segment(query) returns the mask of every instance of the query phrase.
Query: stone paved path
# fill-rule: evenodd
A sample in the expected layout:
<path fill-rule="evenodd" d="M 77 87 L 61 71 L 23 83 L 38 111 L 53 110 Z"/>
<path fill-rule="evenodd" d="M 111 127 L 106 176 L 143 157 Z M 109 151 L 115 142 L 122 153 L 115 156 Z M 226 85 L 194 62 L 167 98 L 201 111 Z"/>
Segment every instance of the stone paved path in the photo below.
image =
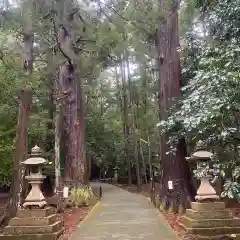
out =
<path fill-rule="evenodd" d="M 133 240 L 131 239 L 140 240 L 180 240 L 173 231 L 167 224 L 164 218 L 152 205 L 145 197 L 140 195 L 131 193 L 115 186 L 107 184 L 102 184 L 103 192 L 103 197 L 100 203 L 90 214 L 84 222 L 79 225 L 71 240 Z"/>

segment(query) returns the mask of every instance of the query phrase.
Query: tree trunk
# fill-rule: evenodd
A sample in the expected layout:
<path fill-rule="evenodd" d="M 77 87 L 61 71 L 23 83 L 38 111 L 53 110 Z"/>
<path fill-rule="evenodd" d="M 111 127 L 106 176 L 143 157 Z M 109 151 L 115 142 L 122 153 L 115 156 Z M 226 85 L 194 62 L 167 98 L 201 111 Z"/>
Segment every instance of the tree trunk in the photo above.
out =
<path fill-rule="evenodd" d="M 173 13 L 169 12 L 163 25 L 159 28 L 158 41 L 160 72 L 160 94 L 159 98 L 161 109 L 161 118 L 165 121 L 167 118 L 167 112 L 172 105 L 172 98 L 178 98 L 180 95 L 180 61 L 179 54 L 177 50 L 179 46 L 178 11 L 177 13 L 178 6 L 176 6 Z M 186 155 L 186 145 L 184 139 L 180 139 L 176 147 L 177 151 L 175 156 L 171 154 L 167 154 L 170 150 L 167 144 L 168 139 L 168 135 L 167 133 L 161 136 L 161 160 L 163 172 L 163 175 L 161 191 L 161 196 L 165 207 L 170 208 L 171 211 L 175 211 L 179 209 L 179 205 L 181 208 L 187 206 L 188 200 L 193 200 L 194 194 L 189 180 L 190 172 L 188 165 L 185 159 Z M 168 181 L 172 181 L 173 185 L 173 189 L 172 190 L 168 188 Z"/>
<path fill-rule="evenodd" d="M 134 89 L 132 84 L 132 90 L 131 88 L 132 94 L 132 102 L 131 106 L 132 114 L 132 128 L 133 136 L 134 154 L 134 158 L 136 166 L 137 187 L 139 191 L 141 187 L 141 177 L 140 170 L 139 151 L 140 153 L 139 146 L 139 133 L 138 128 L 139 130 L 138 122 L 138 118 L 137 114 L 138 108 L 138 93 L 134 92 Z"/>
<path fill-rule="evenodd" d="M 151 183 L 153 180 L 153 176 L 152 161 L 152 151 L 151 144 L 148 131 L 147 131 L 146 135 L 147 133 L 148 145 L 148 156 L 149 172 Z"/>
<path fill-rule="evenodd" d="M 131 185 L 132 183 L 131 163 L 130 159 L 129 146 L 129 136 L 130 134 L 129 129 L 128 110 L 128 100 L 127 95 L 126 76 L 126 72 L 124 58 L 122 58 L 121 61 L 121 68 L 120 66 L 121 72 L 122 86 L 123 104 L 122 109 L 123 107 L 123 127 L 124 133 L 125 151 L 125 155 L 128 167 L 128 184 Z"/>
<path fill-rule="evenodd" d="M 61 137 L 60 124 L 60 107 L 57 102 L 56 104 L 55 119 L 55 192 L 58 196 L 58 194 L 60 190 L 61 171 L 60 166 L 60 141 Z"/>
<path fill-rule="evenodd" d="M 136 170 L 137 184 L 137 188 L 139 192 L 141 188 L 141 182 L 142 184 L 141 179 L 140 169 L 139 154 L 139 143 L 137 139 L 135 138 L 137 138 L 135 129 L 134 132 L 135 130 L 134 137 L 135 140 L 134 145 L 134 157 L 136 166 Z"/>
<path fill-rule="evenodd" d="M 21 163 L 25 160 L 27 156 L 28 142 L 28 123 L 30 108 L 32 100 L 32 91 L 28 89 L 23 89 L 20 93 L 20 104 L 19 108 L 18 121 L 16 137 L 15 148 L 15 153 L 12 174 L 12 179 L 10 191 L 10 197 L 6 212 L 8 214 L 5 216 L 6 220 L 16 215 L 17 209 L 21 207 L 22 199 L 21 197 L 22 195 L 24 184 L 24 178 L 25 168 Z"/>
<path fill-rule="evenodd" d="M 147 66 L 144 65 L 143 68 L 143 77 L 142 86 L 144 90 L 143 96 L 141 96 L 142 101 L 144 105 L 144 121 L 145 119 L 143 126 L 144 124 L 143 128 L 145 129 L 145 136 L 148 140 L 148 132 L 147 117 L 148 99 L 148 83 L 146 69 Z M 143 152 L 143 150 L 142 146 L 141 141 L 139 142 L 140 146 L 141 154 L 143 163 L 143 167 L 144 173 L 145 182 L 147 185 L 147 169 Z"/>
<path fill-rule="evenodd" d="M 77 127 L 78 131 L 78 144 L 77 148 L 78 152 L 78 159 L 79 165 L 78 163 L 79 171 L 78 175 L 79 174 L 83 175 L 83 185 L 88 185 L 89 181 L 88 174 L 86 170 L 87 166 L 86 151 L 86 145 L 85 126 L 85 95 L 83 87 L 82 79 L 78 71 L 77 93 L 78 106 L 77 110 L 78 114 L 78 123 Z"/>
<path fill-rule="evenodd" d="M 64 5 L 64 19 L 67 23 L 59 28 L 58 37 L 59 48 L 62 54 L 66 59 L 65 63 L 60 66 L 59 71 L 59 82 L 61 86 L 61 92 L 64 96 L 62 110 L 63 108 L 63 125 L 65 149 L 64 179 L 69 186 L 80 187 L 86 183 L 85 175 L 86 159 L 85 132 L 85 121 L 84 117 L 85 113 L 84 106 L 84 97 L 82 80 L 79 73 L 77 62 L 77 58 L 73 49 L 74 37 L 73 28 L 72 26 L 74 18 L 72 6 L 68 1 L 63 3 Z"/>
<path fill-rule="evenodd" d="M 46 80 L 46 85 L 49 91 L 48 94 L 48 100 L 46 104 L 46 106 L 48 110 L 48 116 L 49 120 L 47 123 L 47 132 L 44 143 L 44 147 L 45 151 L 49 154 L 54 154 L 54 143 L 55 139 L 54 132 L 55 112 L 56 108 L 56 100 L 54 95 L 56 91 L 56 77 L 55 73 L 57 68 L 57 61 L 56 52 L 54 48 L 52 51 L 48 51 L 46 55 L 46 59 L 47 63 L 46 72 L 44 76 Z M 48 35 L 52 35 L 52 31 L 49 31 Z"/>
<path fill-rule="evenodd" d="M 140 153 L 142 161 L 143 170 L 144 172 L 144 177 L 143 175 L 144 179 L 144 181 L 146 185 L 148 181 L 147 180 L 147 170 L 145 160 L 142 146 L 141 141 L 139 141 L 139 145 Z"/>
<path fill-rule="evenodd" d="M 127 49 L 125 54 L 126 58 L 127 74 L 128 82 L 129 96 L 129 100 L 131 111 L 133 107 L 133 102 L 132 93 L 133 95 L 132 90 L 133 92 L 131 77 L 130 73 L 129 58 L 129 53 Z M 132 175 L 131 171 L 132 169 L 132 165 L 130 160 L 129 158 L 128 165 L 128 170 L 129 182 L 128 182 L 130 186 L 132 183 Z M 130 126 L 128 130 L 130 136 Z M 130 155 L 129 153 L 129 157 L 130 159 Z M 130 178 L 131 176 L 131 180 Z"/>
<path fill-rule="evenodd" d="M 54 103 L 54 87 L 53 78 L 53 74 L 51 73 L 46 76 L 49 82 L 49 86 L 48 105 L 48 116 L 51 121 L 48 121 L 47 126 L 47 133 L 45 141 L 45 151 L 49 153 L 52 153 L 54 149 L 54 112 L 55 108 Z M 52 60 L 51 58 L 50 62 Z M 53 70 L 52 68 L 51 70 Z"/>
<path fill-rule="evenodd" d="M 78 90 L 79 80 L 75 71 L 75 69 L 69 70 L 70 66 L 66 63 L 60 67 L 59 79 L 62 88 L 62 92 L 66 94 L 66 97 L 64 98 L 63 111 L 63 125 L 65 141 L 65 155 L 64 174 L 64 178 L 65 182 L 71 186 L 79 187 L 77 186 L 84 184 L 85 160 L 85 135 L 84 133 L 85 129 L 84 122 L 84 118 L 79 113 L 82 104 L 79 106 L 78 96 L 79 92 Z"/>

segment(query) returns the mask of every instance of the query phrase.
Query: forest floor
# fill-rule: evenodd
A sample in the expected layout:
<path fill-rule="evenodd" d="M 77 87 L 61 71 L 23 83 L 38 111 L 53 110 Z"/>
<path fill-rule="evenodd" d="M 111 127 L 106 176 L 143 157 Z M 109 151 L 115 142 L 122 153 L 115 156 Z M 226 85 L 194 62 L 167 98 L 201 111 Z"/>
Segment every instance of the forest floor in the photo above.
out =
<path fill-rule="evenodd" d="M 65 230 L 64 234 L 63 234 L 59 240 L 68 240 L 76 229 L 78 224 L 82 222 L 91 210 L 92 206 L 84 206 L 86 207 L 77 208 L 73 208 L 65 209 L 65 211 L 64 212 L 59 214 L 64 226 Z"/>
<path fill-rule="evenodd" d="M 171 213 L 163 213 L 169 225 L 171 226 L 181 239 L 186 240 L 193 240 L 195 239 L 191 236 L 187 235 L 183 228 L 179 225 L 179 222 L 180 218 L 179 214 Z M 118 184 L 116 185 L 130 192 L 135 193 L 141 194 L 147 197 L 150 197 L 150 192 L 151 186 L 150 184 L 146 184 L 142 185 L 140 190 L 139 192 L 136 185 L 126 185 Z M 227 204 L 226 202 L 226 207 L 230 209 L 235 217 L 239 217 L 240 219 L 240 203 L 234 202 L 228 202 Z M 160 186 L 157 182 L 155 185 L 155 189 L 160 189 Z M 158 194 L 158 192 L 155 193 Z"/>

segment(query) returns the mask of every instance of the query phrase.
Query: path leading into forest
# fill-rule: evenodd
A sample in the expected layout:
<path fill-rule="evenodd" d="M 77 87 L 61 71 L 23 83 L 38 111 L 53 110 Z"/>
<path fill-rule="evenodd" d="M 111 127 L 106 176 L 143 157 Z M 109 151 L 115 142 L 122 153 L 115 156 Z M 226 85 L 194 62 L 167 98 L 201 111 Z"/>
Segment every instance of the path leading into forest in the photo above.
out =
<path fill-rule="evenodd" d="M 165 219 L 144 196 L 138 194 L 134 194 L 115 186 L 107 184 L 101 184 L 103 191 L 103 198 L 90 213 L 90 215 L 78 226 L 76 231 L 70 240 L 128 240 L 134 239 L 139 240 L 180 240 L 168 224 Z M 99 183 L 94 183 L 95 187 Z"/>

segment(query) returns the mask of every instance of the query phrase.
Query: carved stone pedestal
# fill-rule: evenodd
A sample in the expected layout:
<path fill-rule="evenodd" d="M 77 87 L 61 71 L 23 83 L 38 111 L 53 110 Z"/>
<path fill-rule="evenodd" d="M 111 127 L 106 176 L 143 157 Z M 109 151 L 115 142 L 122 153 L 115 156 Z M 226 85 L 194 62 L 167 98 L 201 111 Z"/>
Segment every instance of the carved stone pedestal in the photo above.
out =
<path fill-rule="evenodd" d="M 18 210 L 16 218 L 11 219 L 8 226 L 4 228 L 3 233 L 0 237 L 0 240 L 56 240 L 63 233 L 63 229 L 62 222 L 59 220 L 55 208 L 48 207 L 44 209 L 22 209 Z"/>
<path fill-rule="evenodd" d="M 40 188 L 41 184 L 43 181 L 45 177 L 46 176 L 38 175 L 37 174 L 35 175 L 27 176 L 25 177 L 29 182 L 32 187 L 30 192 L 26 198 L 25 203 L 24 202 L 23 207 L 39 206 L 37 207 L 41 208 L 48 204 L 47 203 Z"/>
<path fill-rule="evenodd" d="M 225 209 L 225 202 L 193 202 L 191 204 L 192 209 L 187 209 L 186 214 L 182 216 L 180 222 L 181 226 L 185 229 L 188 234 L 194 235 L 195 239 L 199 240 L 208 239 L 212 240 L 221 239 L 240 239 L 240 218 L 234 218 L 229 210 Z M 225 236 L 227 238 L 221 238 Z"/>

